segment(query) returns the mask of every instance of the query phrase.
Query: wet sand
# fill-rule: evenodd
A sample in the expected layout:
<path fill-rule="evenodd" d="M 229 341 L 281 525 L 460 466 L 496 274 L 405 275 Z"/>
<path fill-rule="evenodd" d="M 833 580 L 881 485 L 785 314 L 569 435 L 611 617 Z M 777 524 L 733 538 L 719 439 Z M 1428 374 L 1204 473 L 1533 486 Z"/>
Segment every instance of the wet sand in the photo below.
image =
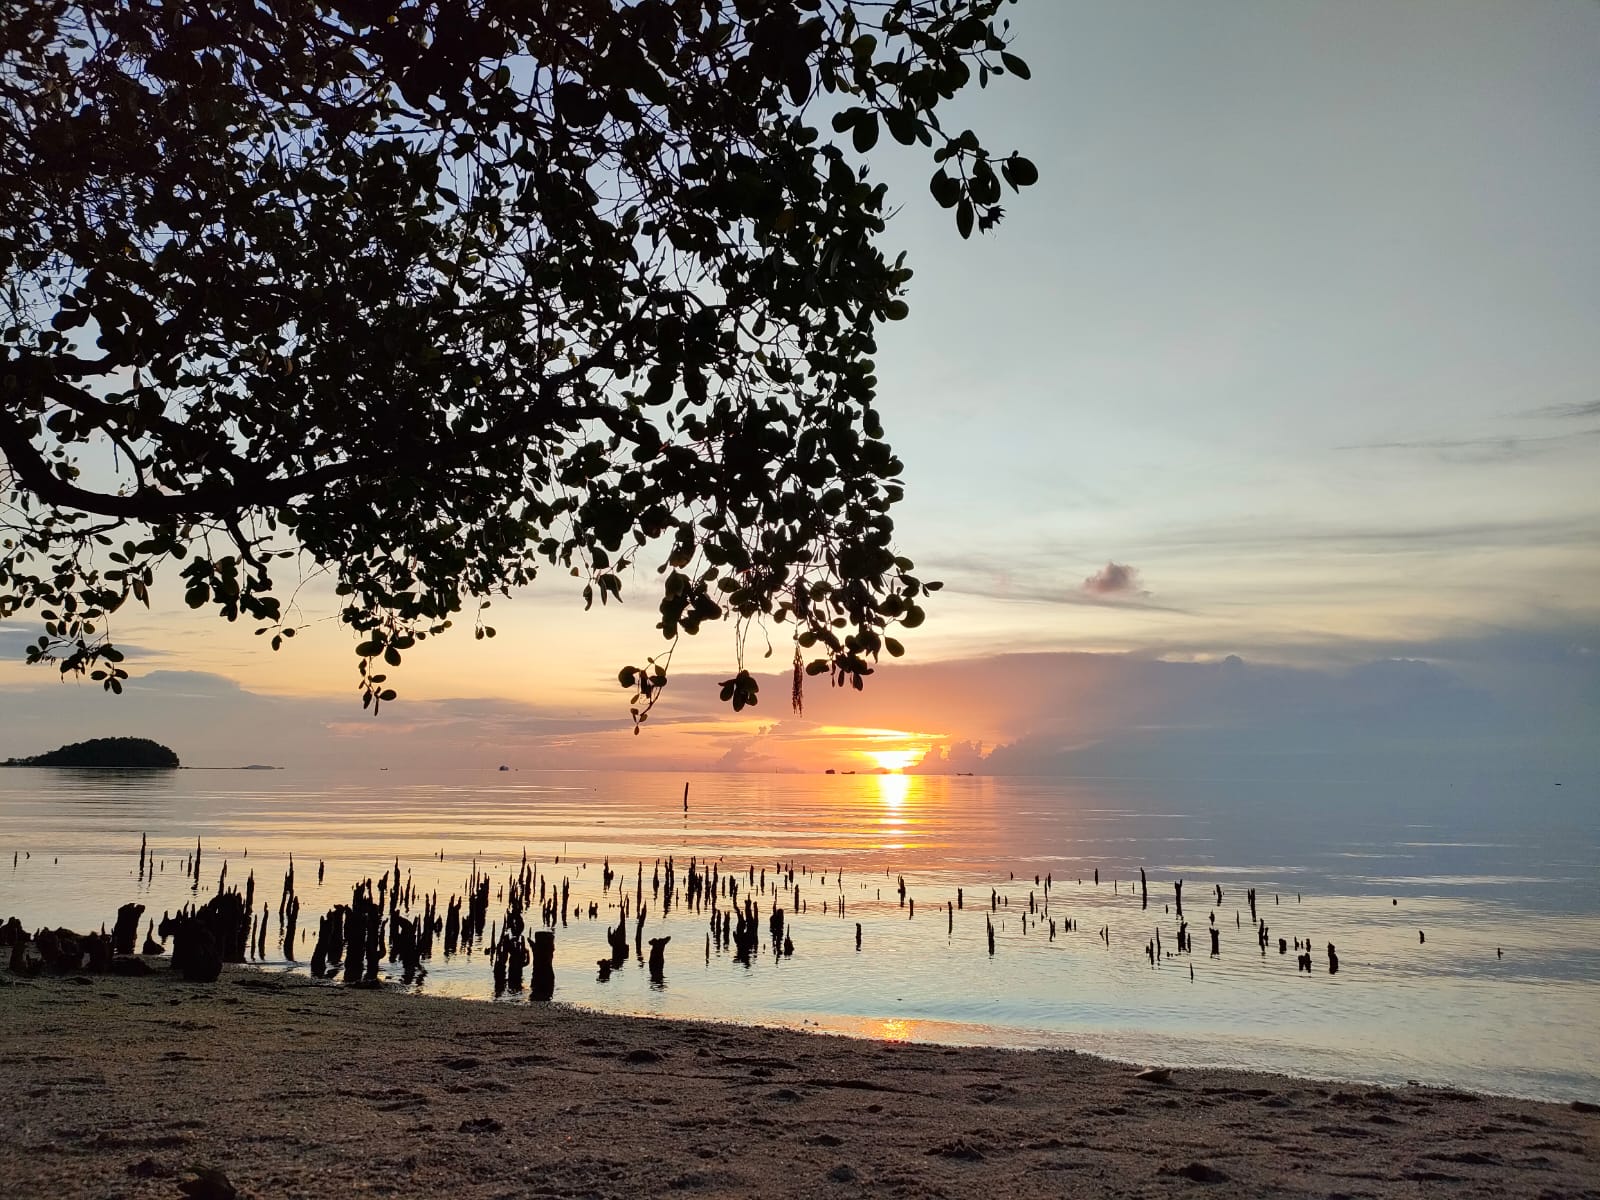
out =
<path fill-rule="evenodd" d="M 1390 1089 L 1223 1071 L 1175 1071 L 1166 1084 L 1136 1080 L 1136 1069 L 1073 1053 L 891 1044 L 786 1031 L 601 1015 L 526 1003 L 477 1003 L 344 988 L 230 967 L 215 985 L 182 984 L 161 967 L 149 978 L 0 980 L 0 1196 L 175 1196 L 197 1166 L 219 1169 L 242 1196 L 327 1198 L 358 1191 L 403 1196 L 944 1196 L 994 1200 L 1004 1197 L 1222 1195 L 1308 1197 L 1526 1196 L 1600 1198 L 1600 1116 L 1571 1107 L 1427 1089 Z"/>

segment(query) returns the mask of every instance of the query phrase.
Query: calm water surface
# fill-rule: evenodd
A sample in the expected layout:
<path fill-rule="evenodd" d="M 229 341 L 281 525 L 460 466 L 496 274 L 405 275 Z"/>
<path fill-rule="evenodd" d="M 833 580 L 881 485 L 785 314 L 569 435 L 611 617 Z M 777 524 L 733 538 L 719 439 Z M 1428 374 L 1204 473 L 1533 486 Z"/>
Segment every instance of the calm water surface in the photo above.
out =
<path fill-rule="evenodd" d="M 319 915 L 398 860 L 419 892 L 461 893 L 474 862 L 493 879 L 491 921 L 504 911 L 493 899 L 526 855 L 549 884 L 570 880 L 575 909 L 599 902 L 601 920 L 574 917 L 556 931 L 557 1000 L 602 1011 L 778 1024 L 897 1039 L 1073 1048 L 1132 1061 L 1237 1066 L 1340 1079 L 1437 1083 L 1533 1097 L 1600 1099 L 1600 841 L 1595 784 L 1443 785 L 1254 780 L 1199 783 L 875 776 L 693 775 L 685 816 L 682 775 L 470 771 L 418 776 L 396 772 L 186 771 L 147 775 L 0 768 L 0 918 L 16 913 L 26 925 L 110 926 L 117 905 L 138 899 L 152 916 L 212 893 L 224 860 L 234 885 L 254 871 L 258 895 L 274 902 L 293 854 L 307 959 Z M 767 875 L 763 928 L 779 861 L 796 865 L 804 909 L 782 894 L 796 953 L 785 960 L 766 952 L 747 967 L 706 946 L 709 912 L 660 912 L 651 877 L 666 856 Z M 615 924 L 620 885 L 633 895 L 642 863 L 647 937 L 671 935 L 664 986 L 654 987 L 637 961 L 599 983 L 593 963 L 607 951 L 602 923 Z M 420 991 L 491 998 L 490 964 L 482 952 L 432 960 Z M 1195 953 L 1149 962 L 1144 946 L 1160 930 L 1164 952 L 1178 946 L 1173 881 L 1182 878 Z M 1279 935 L 1315 947 L 1311 976 L 1275 948 Z M 1253 886 L 1273 944 L 1260 954 L 1245 897 Z M 1044 911 L 1043 876 L 1052 877 L 1048 913 L 1066 933 L 1023 919 L 1031 899 Z M 164 868 L 143 884 L 136 877 L 141 833 Z M 183 866 L 198 837 L 204 849 L 201 888 L 192 893 Z M 608 856 L 620 882 L 603 891 L 601 862 Z M 1208 921 L 1220 927 L 1220 957 L 1209 957 Z M 1148 911 L 1138 901 L 1139 867 L 1151 881 Z M 916 912 L 900 906 L 896 878 L 903 874 Z M 1326 943 L 1337 945 L 1340 973 L 1327 974 Z M 269 966 L 288 968 L 269 933 Z M 996 924 L 996 952 L 987 954 L 986 917 Z M 959 887 L 966 905 L 948 918 Z"/>

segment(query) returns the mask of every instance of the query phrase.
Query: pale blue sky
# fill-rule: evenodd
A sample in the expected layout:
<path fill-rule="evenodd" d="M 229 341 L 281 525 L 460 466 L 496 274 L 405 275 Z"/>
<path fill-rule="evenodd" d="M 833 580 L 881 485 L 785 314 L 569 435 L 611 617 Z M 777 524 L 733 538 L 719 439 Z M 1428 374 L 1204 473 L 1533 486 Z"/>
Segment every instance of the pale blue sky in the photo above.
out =
<path fill-rule="evenodd" d="M 921 163 L 895 162 L 910 202 L 894 226 L 917 269 L 912 318 L 884 339 L 885 416 L 912 483 L 899 524 L 907 551 L 962 587 L 1033 595 L 1069 591 L 1108 557 L 1138 565 L 1153 596 L 1193 614 L 1131 623 L 1022 613 L 1038 637 L 1161 643 L 1342 630 L 1415 632 L 1526 618 L 1533 608 L 1594 616 L 1600 494 L 1600 196 L 1600 5 L 1584 2 L 1094 3 L 1036 0 L 1019 6 L 1015 25 L 1035 81 L 999 84 L 970 104 L 971 121 L 998 149 L 1024 148 L 1041 166 L 1042 184 L 1018 199 L 997 236 L 956 243 L 925 192 Z"/>

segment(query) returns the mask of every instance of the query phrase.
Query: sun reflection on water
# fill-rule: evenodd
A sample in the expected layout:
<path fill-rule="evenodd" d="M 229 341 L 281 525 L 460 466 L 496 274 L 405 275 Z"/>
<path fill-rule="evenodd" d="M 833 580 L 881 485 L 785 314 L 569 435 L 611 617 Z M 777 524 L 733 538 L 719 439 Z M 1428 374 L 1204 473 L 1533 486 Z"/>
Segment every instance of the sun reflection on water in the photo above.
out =
<path fill-rule="evenodd" d="M 883 775 L 873 777 L 876 787 L 876 797 L 881 809 L 877 820 L 883 840 L 878 844 L 881 851 L 898 853 L 909 849 L 909 844 L 904 839 L 921 821 L 908 810 L 914 781 L 912 777 L 901 775 Z"/>
<path fill-rule="evenodd" d="M 913 780 L 907 775 L 883 775 L 876 777 L 879 801 L 887 809 L 897 813 L 903 809 L 909 794 Z"/>

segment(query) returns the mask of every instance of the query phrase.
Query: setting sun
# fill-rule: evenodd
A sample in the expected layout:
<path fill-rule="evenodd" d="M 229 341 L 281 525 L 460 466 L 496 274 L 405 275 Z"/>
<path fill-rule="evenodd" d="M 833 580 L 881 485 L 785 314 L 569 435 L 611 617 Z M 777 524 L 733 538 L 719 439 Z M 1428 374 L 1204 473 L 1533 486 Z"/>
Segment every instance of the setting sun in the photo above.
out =
<path fill-rule="evenodd" d="M 885 770 L 897 772 L 902 771 L 920 761 L 923 755 L 922 749 L 914 748 L 903 749 L 863 751 L 864 756 L 873 761 L 876 766 Z"/>

